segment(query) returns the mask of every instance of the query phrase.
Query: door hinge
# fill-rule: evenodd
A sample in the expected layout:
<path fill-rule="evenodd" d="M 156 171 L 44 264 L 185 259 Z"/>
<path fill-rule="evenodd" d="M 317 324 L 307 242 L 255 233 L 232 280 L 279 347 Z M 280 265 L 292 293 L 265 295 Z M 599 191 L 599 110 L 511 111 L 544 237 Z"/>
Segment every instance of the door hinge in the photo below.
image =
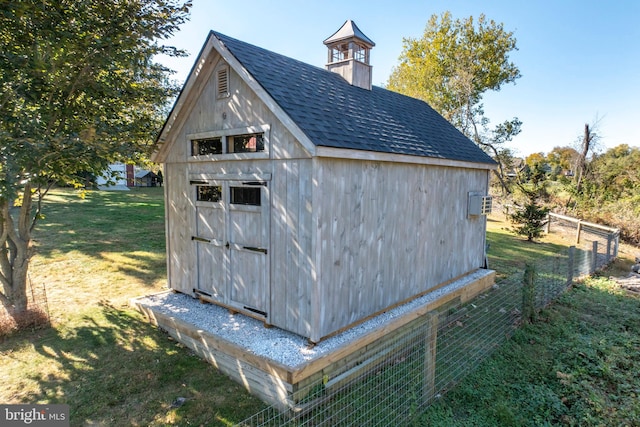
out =
<path fill-rule="evenodd" d="M 243 185 L 254 186 L 267 186 L 267 182 L 265 181 L 248 181 L 246 182 L 242 182 Z"/>
<path fill-rule="evenodd" d="M 195 241 L 203 242 L 207 243 L 211 243 L 211 240 L 204 238 L 196 236 L 192 236 L 192 240 Z"/>

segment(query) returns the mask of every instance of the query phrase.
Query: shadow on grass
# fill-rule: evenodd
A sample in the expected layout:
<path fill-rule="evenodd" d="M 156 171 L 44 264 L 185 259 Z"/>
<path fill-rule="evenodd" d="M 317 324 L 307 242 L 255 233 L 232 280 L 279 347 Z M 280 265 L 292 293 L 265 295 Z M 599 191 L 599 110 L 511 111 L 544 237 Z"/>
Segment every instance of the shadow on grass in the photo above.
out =
<path fill-rule="evenodd" d="M 169 424 L 228 425 L 239 422 L 262 408 L 263 404 L 178 343 L 145 322 L 137 312 L 120 310 L 102 302 L 72 324 L 48 331 L 43 338 L 34 343 L 34 349 L 45 359 L 40 373 L 33 369 L 29 371 L 30 380 L 38 382 L 40 391 L 26 397 L 28 402 L 66 403 L 71 406 L 71 425 L 84 425 L 94 423 L 101 425 L 165 425 Z M 170 406 L 178 397 L 186 397 L 186 403 L 177 409 Z"/>
<path fill-rule="evenodd" d="M 165 230 L 163 189 L 155 188 L 133 189 L 129 191 L 91 191 L 83 198 L 75 191 L 66 189 L 54 191 L 45 199 L 43 212 L 44 218 L 38 223 L 34 236 L 37 254 L 46 260 L 77 252 L 109 266 L 111 271 L 118 271 L 138 280 L 145 285 L 149 285 L 165 276 Z"/>

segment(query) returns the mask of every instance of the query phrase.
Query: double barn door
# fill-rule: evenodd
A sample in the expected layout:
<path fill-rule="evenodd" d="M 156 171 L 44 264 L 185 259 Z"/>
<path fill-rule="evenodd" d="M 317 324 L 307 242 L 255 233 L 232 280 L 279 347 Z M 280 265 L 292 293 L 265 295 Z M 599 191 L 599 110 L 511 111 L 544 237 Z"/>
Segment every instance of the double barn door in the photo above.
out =
<path fill-rule="evenodd" d="M 196 247 L 198 274 L 196 292 L 207 297 L 213 302 L 259 317 L 268 318 L 269 287 L 269 190 L 267 181 L 235 180 L 207 180 L 205 181 L 190 181 L 195 193 L 196 220 L 194 233 L 192 239 Z"/>

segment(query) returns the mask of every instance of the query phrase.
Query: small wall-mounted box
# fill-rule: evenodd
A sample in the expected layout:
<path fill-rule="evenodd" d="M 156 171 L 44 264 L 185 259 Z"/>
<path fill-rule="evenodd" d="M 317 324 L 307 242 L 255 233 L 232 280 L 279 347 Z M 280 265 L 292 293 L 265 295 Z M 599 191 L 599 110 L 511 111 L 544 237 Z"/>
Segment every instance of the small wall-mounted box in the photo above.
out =
<path fill-rule="evenodd" d="M 468 216 L 474 216 L 487 215 L 491 213 L 492 209 L 492 196 L 484 195 L 476 193 L 469 193 L 468 206 Z"/>

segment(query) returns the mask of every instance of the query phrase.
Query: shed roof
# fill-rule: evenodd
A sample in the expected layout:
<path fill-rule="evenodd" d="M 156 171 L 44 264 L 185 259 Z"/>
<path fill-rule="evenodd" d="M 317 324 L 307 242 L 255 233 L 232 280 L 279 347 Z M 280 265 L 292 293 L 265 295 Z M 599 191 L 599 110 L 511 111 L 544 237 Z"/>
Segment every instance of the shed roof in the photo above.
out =
<path fill-rule="evenodd" d="M 374 86 L 371 91 L 351 85 L 338 74 L 264 49 L 213 31 L 209 35 L 217 38 L 255 79 L 316 146 L 410 155 L 495 165 L 493 159 L 459 131 L 424 101 Z"/>
<path fill-rule="evenodd" d="M 151 171 L 147 170 L 140 170 L 136 172 L 134 176 L 136 178 L 143 178 L 148 177 L 153 178 L 157 177 L 157 175 Z"/>

